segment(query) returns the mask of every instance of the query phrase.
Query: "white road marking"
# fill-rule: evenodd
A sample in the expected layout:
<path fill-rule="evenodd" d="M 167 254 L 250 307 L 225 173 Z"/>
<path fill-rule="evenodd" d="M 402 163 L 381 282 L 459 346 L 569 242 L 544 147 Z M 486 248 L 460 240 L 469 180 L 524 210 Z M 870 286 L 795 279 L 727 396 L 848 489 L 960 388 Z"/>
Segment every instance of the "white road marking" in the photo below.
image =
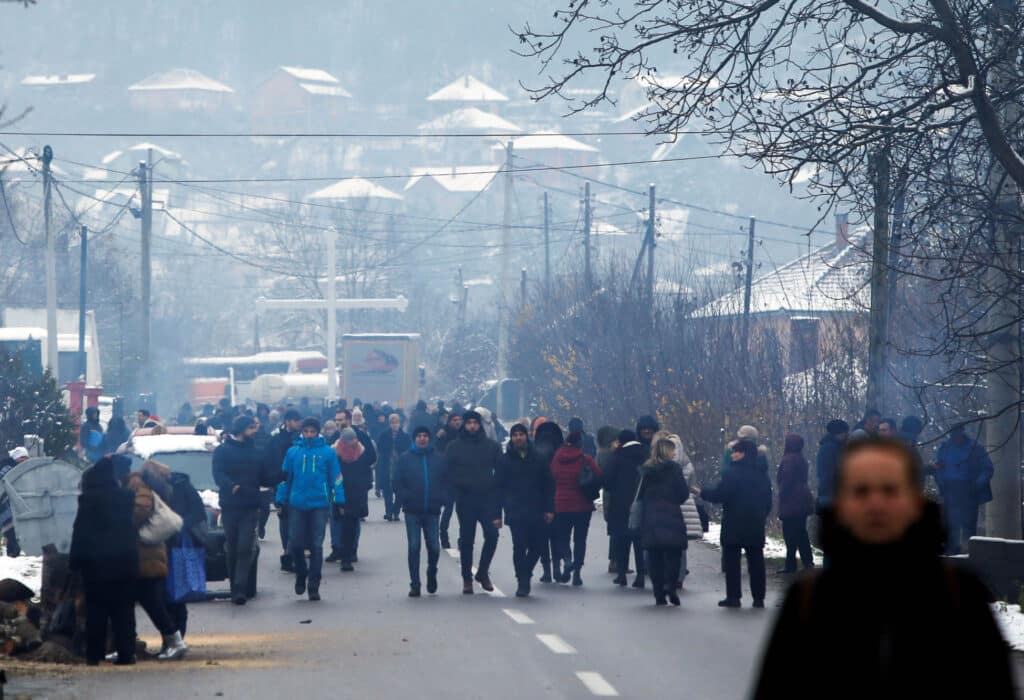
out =
<path fill-rule="evenodd" d="M 536 637 L 541 642 L 552 652 L 556 654 L 573 654 L 577 653 L 575 648 L 557 635 L 551 634 L 537 634 Z"/>
<path fill-rule="evenodd" d="M 524 613 L 518 610 L 510 609 L 503 609 L 503 612 L 512 620 L 518 624 L 523 625 L 527 625 L 534 624 L 534 620 Z"/>
<path fill-rule="evenodd" d="M 600 673 L 587 671 L 576 672 L 576 675 L 579 679 L 593 695 L 601 697 L 616 697 L 620 695 L 616 690 Z"/>

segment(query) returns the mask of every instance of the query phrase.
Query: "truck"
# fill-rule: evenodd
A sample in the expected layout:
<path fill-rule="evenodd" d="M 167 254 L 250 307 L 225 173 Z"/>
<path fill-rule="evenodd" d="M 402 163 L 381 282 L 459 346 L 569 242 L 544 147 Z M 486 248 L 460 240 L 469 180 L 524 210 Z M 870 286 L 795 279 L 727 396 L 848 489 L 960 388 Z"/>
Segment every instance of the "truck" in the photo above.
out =
<path fill-rule="evenodd" d="M 342 335 L 341 396 L 351 404 L 355 398 L 376 403 L 387 402 L 393 407 L 411 410 L 419 399 L 421 379 L 419 364 L 420 335 L 413 333 L 400 334 L 396 333 L 368 334 L 357 333 Z"/>

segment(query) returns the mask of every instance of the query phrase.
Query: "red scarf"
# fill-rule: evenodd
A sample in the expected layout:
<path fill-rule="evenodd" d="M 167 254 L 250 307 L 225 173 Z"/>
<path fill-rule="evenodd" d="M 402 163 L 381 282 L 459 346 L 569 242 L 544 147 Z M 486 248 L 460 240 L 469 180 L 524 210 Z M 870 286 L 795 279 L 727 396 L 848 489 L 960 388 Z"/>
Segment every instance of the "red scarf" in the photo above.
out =
<path fill-rule="evenodd" d="M 364 451 L 364 447 L 361 442 L 357 440 L 350 444 L 340 438 L 336 444 L 336 451 L 341 461 L 351 464 L 361 457 Z"/>

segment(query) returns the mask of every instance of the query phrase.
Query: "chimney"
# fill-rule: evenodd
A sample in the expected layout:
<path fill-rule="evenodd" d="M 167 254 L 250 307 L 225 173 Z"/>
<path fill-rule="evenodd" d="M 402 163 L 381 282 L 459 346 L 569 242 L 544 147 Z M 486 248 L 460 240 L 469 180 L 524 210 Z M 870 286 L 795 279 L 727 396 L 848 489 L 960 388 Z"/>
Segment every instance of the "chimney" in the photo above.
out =
<path fill-rule="evenodd" d="M 849 246 L 849 232 L 848 213 L 837 213 L 835 216 L 836 234 L 835 241 L 835 247 L 840 250 Z"/>

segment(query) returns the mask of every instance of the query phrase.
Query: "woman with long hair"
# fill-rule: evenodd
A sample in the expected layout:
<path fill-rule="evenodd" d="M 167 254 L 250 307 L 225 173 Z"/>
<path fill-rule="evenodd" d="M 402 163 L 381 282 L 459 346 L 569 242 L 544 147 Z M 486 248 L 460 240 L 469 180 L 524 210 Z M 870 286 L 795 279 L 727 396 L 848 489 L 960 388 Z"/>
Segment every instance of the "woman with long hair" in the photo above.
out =
<path fill-rule="evenodd" d="M 644 549 L 656 604 L 661 607 L 670 602 L 676 607 L 680 604 L 676 589 L 681 566 L 682 555 L 687 547 L 687 528 L 680 506 L 689 499 L 689 491 L 679 463 L 674 460 L 677 450 L 676 445 L 666 437 L 654 441 L 650 458 L 640 466 L 640 481 L 637 498 L 642 505 L 642 516 L 640 520 L 640 537 Z"/>

